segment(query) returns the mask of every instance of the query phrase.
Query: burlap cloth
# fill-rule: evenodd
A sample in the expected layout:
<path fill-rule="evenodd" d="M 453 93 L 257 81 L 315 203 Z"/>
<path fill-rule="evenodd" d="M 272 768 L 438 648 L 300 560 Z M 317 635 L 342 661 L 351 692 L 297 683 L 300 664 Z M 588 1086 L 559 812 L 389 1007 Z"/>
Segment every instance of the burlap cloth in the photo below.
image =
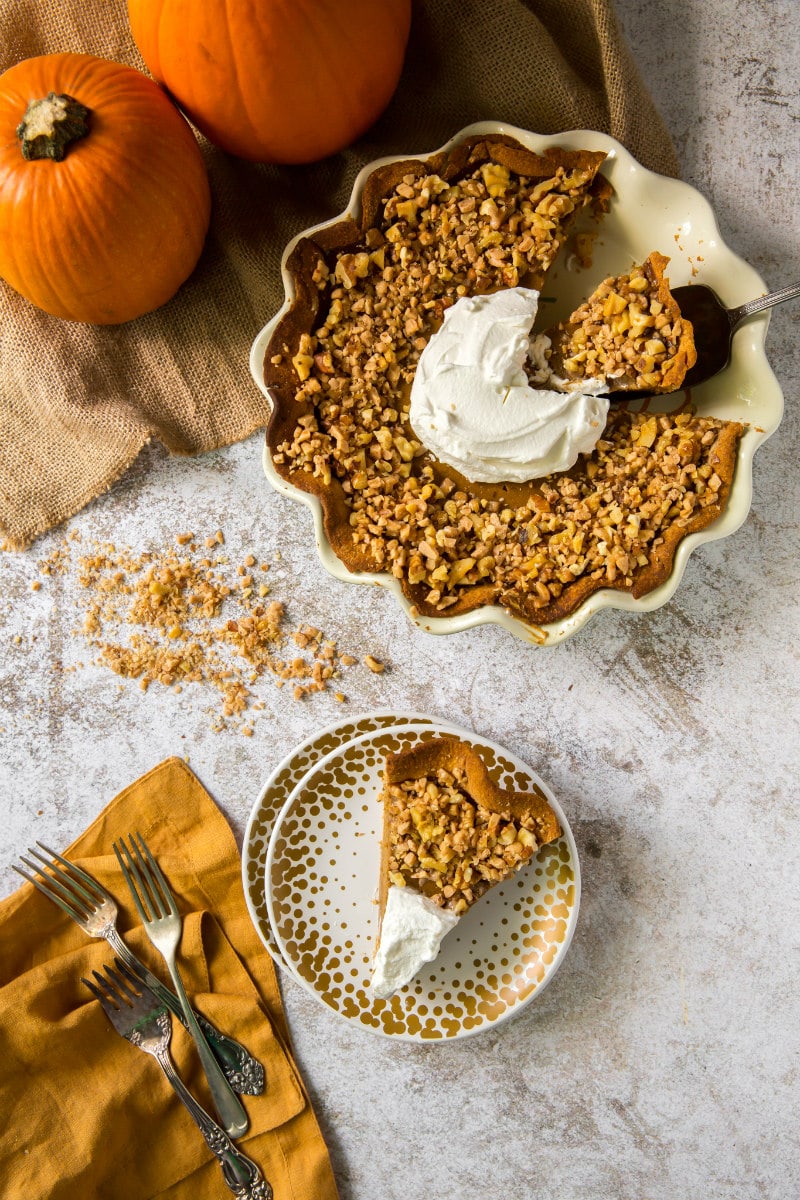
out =
<path fill-rule="evenodd" d="M 284 245 L 299 231 L 343 210 L 358 169 L 376 156 L 433 151 L 467 123 L 492 118 L 545 134 L 572 128 L 593 128 L 614 135 L 647 167 L 669 175 L 678 173 L 672 144 L 642 82 L 608 0 L 415 0 L 406 64 L 396 96 L 380 120 L 353 148 L 313 166 L 286 168 L 247 164 L 204 144 L 213 197 L 212 227 L 198 267 L 176 297 L 159 311 L 118 327 L 93 327 L 64 322 L 36 310 L 0 280 L 0 529 L 9 545 L 20 548 L 77 512 L 122 474 L 150 439 L 157 439 L 173 453 L 198 454 L 241 440 L 266 423 L 269 407 L 248 373 L 251 340 L 283 303 L 279 264 Z M 143 67 L 129 33 L 125 0 L 78 0 L 55 6 L 48 0 L 8 0 L 0 6 L 0 70 L 30 55 L 78 50 Z"/>

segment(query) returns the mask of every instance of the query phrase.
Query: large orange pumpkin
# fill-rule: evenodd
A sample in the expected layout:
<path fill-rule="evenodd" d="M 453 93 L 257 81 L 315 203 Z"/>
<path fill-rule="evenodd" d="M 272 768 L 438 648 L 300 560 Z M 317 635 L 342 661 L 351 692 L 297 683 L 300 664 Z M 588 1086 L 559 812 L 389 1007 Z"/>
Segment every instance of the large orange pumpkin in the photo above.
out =
<path fill-rule="evenodd" d="M 132 34 L 149 69 L 170 91 L 186 114 L 212 142 L 233 154 L 258 162 L 299 163 L 315 161 L 348 146 L 378 118 L 395 90 L 402 67 L 409 31 L 411 0 L 127 0 Z"/>
<path fill-rule="evenodd" d="M 0 276 L 35 305 L 60 318 L 98 324 L 119 324 L 155 309 L 170 299 L 194 268 L 203 246 L 210 215 L 210 192 L 207 173 L 194 133 L 163 91 L 139 71 L 90 55 L 56 54 L 21 61 L 0 76 Z"/>

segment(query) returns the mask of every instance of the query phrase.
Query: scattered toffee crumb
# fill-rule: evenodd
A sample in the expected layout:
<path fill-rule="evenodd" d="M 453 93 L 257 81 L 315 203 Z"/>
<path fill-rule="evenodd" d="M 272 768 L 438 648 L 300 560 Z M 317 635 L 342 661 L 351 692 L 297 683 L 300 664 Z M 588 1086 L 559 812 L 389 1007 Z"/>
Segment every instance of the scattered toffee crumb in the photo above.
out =
<path fill-rule="evenodd" d="M 265 708 L 254 689 L 265 675 L 300 701 L 329 690 L 339 704 L 346 700 L 345 692 L 334 688 L 343 670 L 363 661 L 372 672 L 383 671 L 383 664 L 371 654 L 359 657 L 342 651 L 321 629 L 303 622 L 292 630 L 282 601 L 273 597 L 266 579 L 270 564 L 248 553 L 240 563 L 233 561 L 226 549 L 223 531 L 202 538 L 189 531 L 176 535 L 176 546 L 156 551 L 138 551 L 108 543 L 74 546 L 80 539 L 71 534 L 39 565 L 40 577 L 73 574 L 86 596 L 80 607 L 83 622 L 72 632 L 97 652 L 93 664 L 105 666 L 121 677 L 137 681 L 143 692 L 158 684 L 178 694 L 194 683 L 219 693 L 219 710 L 213 722 L 216 729 L 234 726 L 246 737 L 254 736 L 253 714 Z"/>

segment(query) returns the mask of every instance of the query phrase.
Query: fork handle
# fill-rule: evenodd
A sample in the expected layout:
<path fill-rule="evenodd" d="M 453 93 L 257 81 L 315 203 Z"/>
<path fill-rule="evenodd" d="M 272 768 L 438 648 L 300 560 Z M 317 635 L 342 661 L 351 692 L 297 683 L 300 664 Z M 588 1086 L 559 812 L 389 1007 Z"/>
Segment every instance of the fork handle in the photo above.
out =
<path fill-rule="evenodd" d="M 190 1004 L 174 961 L 174 954 L 162 952 L 176 992 L 182 1006 L 188 1029 L 194 1042 L 203 1067 L 210 1092 L 221 1121 L 228 1134 L 238 1137 L 243 1135 L 248 1127 L 248 1117 L 237 1095 L 233 1092 L 198 1023 Z"/>
<path fill-rule="evenodd" d="M 746 303 L 736 308 L 728 310 L 728 317 L 733 329 L 745 318 L 789 300 L 800 296 L 800 283 L 795 283 Z"/>
<path fill-rule="evenodd" d="M 165 1049 L 156 1055 L 164 1073 L 198 1126 L 209 1148 L 220 1164 L 225 1182 L 233 1194 L 242 1200 L 273 1200 L 273 1189 L 254 1162 L 237 1148 L 225 1132 L 198 1103 L 179 1077 L 168 1053 Z"/>
<path fill-rule="evenodd" d="M 259 1095 L 265 1090 L 265 1073 L 262 1064 L 249 1053 L 239 1042 L 218 1030 L 214 1025 L 199 1013 L 195 1013 L 196 1019 L 228 1081 L 237 1093 L 249 1095 Z M 141 977 L 148 986 L 179 1020 L 188 1029 L 188 1024 L 178 997 L 155 976 L 148 969 L 129 948 L 115 929 L 111 928 L 104 935 L 119 957 Z"/>

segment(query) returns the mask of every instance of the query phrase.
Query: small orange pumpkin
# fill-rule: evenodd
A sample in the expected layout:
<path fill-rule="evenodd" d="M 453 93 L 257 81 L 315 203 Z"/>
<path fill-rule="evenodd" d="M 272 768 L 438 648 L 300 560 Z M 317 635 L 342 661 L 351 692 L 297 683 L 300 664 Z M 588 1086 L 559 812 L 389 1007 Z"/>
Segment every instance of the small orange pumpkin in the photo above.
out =
<path fill-rule="evenodd" d="M 0 75 L 0 276 L 32 303 L 59 318 L 97 324 L 123 323 L 158 307 L 170 299 L 192 271 L 201 252 L 210 218 L 210 189 L 206 170 L 194 132 L 161 89 L 137 70 L 89 55 L 55 54 L 24 60 Z"/>
<path fill-rule="evenodd" d="M 348 146 L 376 120 L 393 94 L 401 72 L 411 20 L 411 0 L 127 0 L 132 34 L 151 73 L 167 88 L 193 123 L 215 144 L 237 156 L 257 162 L 302 163 L 315 161 Z"/>

